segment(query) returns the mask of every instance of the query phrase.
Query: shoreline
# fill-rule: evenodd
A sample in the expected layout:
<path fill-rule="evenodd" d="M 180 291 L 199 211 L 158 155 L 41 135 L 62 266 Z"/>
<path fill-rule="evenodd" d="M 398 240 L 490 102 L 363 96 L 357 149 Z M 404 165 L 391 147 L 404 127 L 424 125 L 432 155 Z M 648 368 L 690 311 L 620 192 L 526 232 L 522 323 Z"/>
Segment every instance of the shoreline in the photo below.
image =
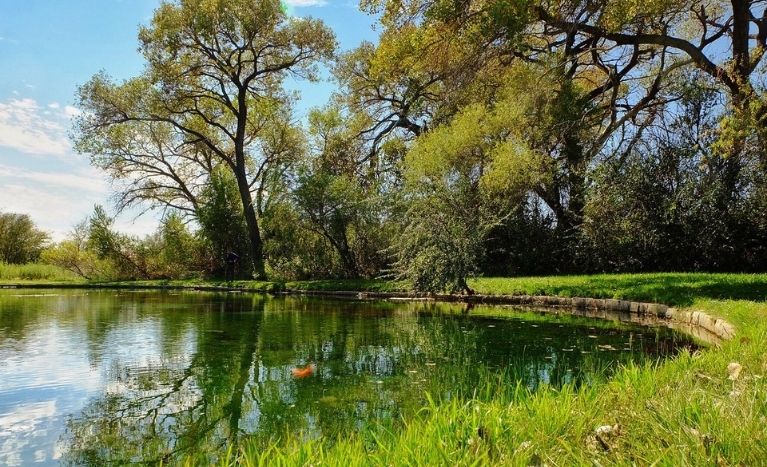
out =
<path fill-rule="evenodd" d="M 660 324 L 675 328 L 705 342 L 718 345 L 722 341 L 732 339 L 736 334 L 735 327 L 727 321 L 697 310 L 682 310 L 666 304 L 617 299 L 582 297 L 566 297 L 551 295 L 476 294 L 472 295 L 450 294 L 429 294 L 406 292 L 363 291 L 349 290 L 317 290 L 282 287 L 280 283 L 267 282 L 255 284 L 263 286 L 259 288 L 229 285 L 194 284 L 90 283 L 37 283 L 0 283 L 0 289 L 42 289 L 59 288 L 63 289 L 134 290 L 180 290 L 222 292 L 257 293 L 287 296 L 307 296 L 349 299 L 372 299 L 396 301 L 430 301 L 505 306 L 520 306 L 548 310 L 563 311 L 572 314 L 590 312 L 587 316 L 600 319 L 611 319 L 607 314 L 636 317 L 628 320 L 643 325 Z"/>

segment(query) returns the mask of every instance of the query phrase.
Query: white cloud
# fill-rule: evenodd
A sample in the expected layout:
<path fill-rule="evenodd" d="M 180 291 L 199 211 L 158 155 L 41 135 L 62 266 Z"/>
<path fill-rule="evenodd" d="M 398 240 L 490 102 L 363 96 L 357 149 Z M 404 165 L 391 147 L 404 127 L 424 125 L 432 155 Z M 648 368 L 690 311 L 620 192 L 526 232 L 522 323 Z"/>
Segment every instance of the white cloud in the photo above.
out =
<path fill-rule="evenodd" d="M 63 189 L 53 189 L 49 186 L 29 184 L 22 181 L 9 183 L 2 180 L 2 199 L 0 203 L 0 210 L 7 212 L 27 213 L 41 229 L 51 233 L 53 240 L 60 240 L 66 237 L 72 227 L 91 213 L 94 204 L 103 201 L 99 196 L 88 196 L 78 191 Z"/>
<path fill-rule="evenodd" d="M 45 115 L 43 110 L 34 99 L 26 98 L 15 98 L 5 102 L 0 102 L 0 146 L 10 147 L 25 154 L 64 156 L 69 152 L 70 144 L 66 135 L 66 118 L 51 118 Z"/>
<path fill-rule="evenodd" d="M 0 165 L 0 211 L 23 213 L 27 213 L 40 228 L 50 233 L 53 240 L 58 241 L 67 237 L 71 231 L 73 226 L 91 214 L 96 203 L 109 207 L 110 187 L 104 177 L 97 169 L 89 167 L 69 173 L 39 172 Z M 118 231 L 132 235 L 143 236 L 156 230 L 159 220 L 159 213 L 149 212 L 137 218 L 142 209 L 136 208 L 122 214 L 116 219 L 115 227 Z"/>
<path fill-rule="evenodd" d="M 82 114 L 81 110 L 73 106 L 69 105 L 68 105 L 64 107 L 64 111 L 65 115 L 71 118 L 76 117 Z"/>
<path fill-rule="evenodd" d="M 12 98 L 0 104 L 0 211 L 25 213 L 30 215 L 39 227 L 51 233 L 53 240 L 60 240 L 66 237 L 74 225 L 91 214 L 94 204 L 111 205 L 109 198 L 112 193 L 105 174 L 87 164 L 86 159 L 75 155 L 72 150 L 66 134 L 72 118 L 81 114 L 81 110 L 76 107 L 55 102 L 43 105 L 30 98 Z M 154 231 L 158 222 L 159 213 L 149 213 L 136 219 L 139 209 L 119 215 L 114 227 L 121 231 L 141 236 Z M 23 157 L 23 153 L 38 156 L 33 159 Z M 3 146 L 12 150 L 2 151 Z M 41 170 L 41 160 L 45 164 Z"/>
<path fill-rule="evenodd" d="M 56 402 L 54 400 L 35 403 L 29 403 L 14 407 L 11 412 L 0 415 L 0 434 L 5 435 L 22 432 L 31 432 L 45 419 L 53 416 L 56 412 Z"/>
<path fill-rule="evenodd" d="M 139 217 L 136 217 L 140 211 L 139 207 L 130 212 L 126 212 L 117 217 L 114 224 L 115 230 L 127 234 L 142 237 L 155 231 L 159 224 L 159 212 L 148 212 Z"/>
<path fill-rule="evenodd" d="M 300 7 L 321 6 L 325 6 L 328 2 L 325 0 L 285 0 L 286 4 L 293 7 Z"/>
<path fill-rule="evenodd" d="M 60 172 L 50 172 L 34 171 L 0 164 L 0 180 L 14 180 L 22 182 L 33 182 L 39 185 L 45 185 L 49 188 L 58 188 L 69 189 L 103 195 L 105 195 L 109 192 L 107 182 L 102 178 L 102 174 L 95 169 L 82 169 L 70 173 Z"/>

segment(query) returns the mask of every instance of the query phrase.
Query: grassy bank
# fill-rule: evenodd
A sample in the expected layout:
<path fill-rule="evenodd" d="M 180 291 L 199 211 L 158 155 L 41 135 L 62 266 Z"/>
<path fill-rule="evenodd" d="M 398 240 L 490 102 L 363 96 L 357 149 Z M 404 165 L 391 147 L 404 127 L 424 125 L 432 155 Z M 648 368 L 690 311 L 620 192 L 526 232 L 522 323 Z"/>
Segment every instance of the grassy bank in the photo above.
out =
<path fill-rule="evenodd" d="M 720 347 L 689 354 L 659 364 L 622 368 L 612 380 L 583 388 L 544 389 L 530 394 L 525 389 L 498 392 L 504 395 L 490 401 L 459 400 L 427 406 L 399 430 L 384 429 L 352 434 L 342 439 L 305 441 L 296 434 L 268 444 L 253 440 L 232 447 L 222 464 L 343 465 L 631 465 L 761 465 L 767 463 L 767 318 L 767 275 L 675 274 L 652 274 L 503 279 L 478 279 L 471 284 L 479 293 L 511 293 L 573 295 L 659 301 L 703 311 L 734 323 L 738 336 Z M 743 367 L 738 375 L 727 369 L 733 362 Z M 322 287 L 339 290 L 341 284 L 323 283 Z M 500 381 L 496 384 L 514 385 L 514 381 Z M 186 463 L 196 464 L 193 456 Z M 361 284 L 368 291 L 371 284 Z"/>
<path fill-rule="evenodd" d="M 573 297 L 611 298 L 665 303 L 676 306 L 689 306 L 701 299 L 729 299 L 763 301 L 767 295 L 767 274 L 679 273 L 648 273 L 644 274 L 613 274 L 500 278 L 476 278 L 469 281 L 469 285 L 479 294 L 546 295 Z M 38 281 L 45 285 L 89 285 L 96 286 L 192 288 L 230 288 L 256 292 L 273 292 L 285 290 L 302 291 L 356 291 L 379 292 L 408 292 L 408 285 L 403 282 L 369 279 L 340 280 L 272 281 L 254 281 L 242 280 L 232 281 L 193 279 L 181 280 L 121 281 L 85 281 L 66 271 L 52 266 L 34 264 L 21 266 L 0 264 L 0 285 L 22 284 L 31 285 Z"/>

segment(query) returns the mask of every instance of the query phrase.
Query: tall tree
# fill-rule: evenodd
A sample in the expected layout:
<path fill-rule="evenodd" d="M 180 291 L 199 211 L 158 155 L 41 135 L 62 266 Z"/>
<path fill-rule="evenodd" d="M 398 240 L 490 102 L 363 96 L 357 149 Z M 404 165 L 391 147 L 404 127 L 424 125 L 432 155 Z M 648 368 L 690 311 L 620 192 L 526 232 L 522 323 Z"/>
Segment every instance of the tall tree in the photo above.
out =
<path fill-rule="evenodd" d="M 248 231 L 253 273 L 259 278 L 265 275 L 262 242 L 258 218 L 258 196 L 267 193 L 264 184 L 275 167 L 292 155 L 291 145 L 296 144 L 296 133 L 289 123 L 289 96 L 282 90 L 282 81 L 288 75 L 312 80 L 317 78 L 317 61 L 331 58 L 335 48 L 334 35 L 319 20 L 288 18 L 277 0 L 181 0 L 162 4 L 156 11 L 150 26 L 140 28 L 141 51 L 147 61 L 146 72 L 119 85 L 100 73 L 79 89 L 80 104 L 85 112 L 77 123 L 75 139 L 79 150 L 91 154 L 94 164 L 107 170 L 113 178 L 129 182 L 123 198 L 127 203 L 144 200 L 194 211 L 197 204 L 195 190 L 216 165 L 224 165 L 235 177 Z"/>

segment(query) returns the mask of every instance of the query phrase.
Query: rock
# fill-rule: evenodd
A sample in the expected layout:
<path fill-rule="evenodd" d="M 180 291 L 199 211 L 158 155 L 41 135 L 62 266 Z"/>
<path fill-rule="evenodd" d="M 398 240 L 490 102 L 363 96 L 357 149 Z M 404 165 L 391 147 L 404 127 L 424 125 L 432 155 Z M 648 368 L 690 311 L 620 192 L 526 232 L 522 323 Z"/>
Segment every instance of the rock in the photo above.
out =
<path fill-rule="evenodd" d="M 599 426 L 595 431 L 595 435 L 606 436 L 611 436 L 614 434 L 618 434 L 619 429 L 619 425 L 617 424 L 613 426 L 607 425 Z"/>
<path fill-rule="evenodd" d="M 526 450 L 532 446 L 532 442 L 528 440 L 521 443 L 520 444 L 516 450 L 517 452 Z"/>
<path fill-rule="evenodd" d="M 739 363 L 735 362 L 732 362 L 728 365 L 727 370 L 728 374 L 729 374 L 728 378 L 732 381 L 734 381 L 738 379 L 741 372 L 742 371 L 742 367 Z"/>
<path fill-rule="evenodd" d="M 592 435 L 587 438 L 587 445 L 591 451 L 596 451 L 599 447 L 604 451 L 611 451 L 613 448 L 613 442 L 616 437 L 620 435 L 620 427 L 619 423 L 614 425 L 605 425 L 597 427 Z"/>

